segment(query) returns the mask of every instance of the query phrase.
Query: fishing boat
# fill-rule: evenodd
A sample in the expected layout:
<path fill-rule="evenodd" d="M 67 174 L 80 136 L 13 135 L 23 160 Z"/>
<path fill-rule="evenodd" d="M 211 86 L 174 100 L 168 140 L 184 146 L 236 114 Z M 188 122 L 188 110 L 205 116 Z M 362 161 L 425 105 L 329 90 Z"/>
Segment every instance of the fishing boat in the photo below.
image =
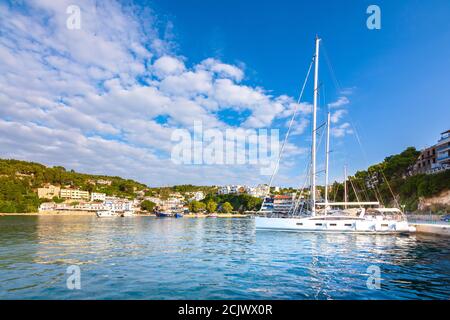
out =
<path fill-rule="evenodd" d="M 255 217 L 256 230 L 296 231 L 311 232 L 332 232 L 384 234 L 394 234 L 416 232 L 415 227 L 409 225 L 405 214 L 398 208 L 383 208 L 378 201 L 366 202 L 361 201 L 351 202 L 347 201 L 347 193 L 345 189 L 344 202 L 329 202 L 328 196 L 329 137 L 330 133 L 330 113 L 328 113 L 325 167 L 325 196 L 322 201 L 318 201 L 316 183 L 316 177 L 318 173 L 316 166 L 317 111 L 318 93 L 319 88 L 318 83 L 319 57 L 320 39 L 316 36 L 315 47 L 315 53 L 313 58 L 299 98 L 300 102 L 310 71 L 314 63 L 314 82 L 312 124 L 312 138 L 310 172 L 310 200 L 301 202 L 297 201 L 287 216 L 280 216 L 273 213 L 274 204 L 265 198 L 259 212 L 259 216 Z M 280 155 L 269 185 L 269 190 L 278 167 L 282 152 L 295 116 L 294 112 L 283 144 L 281 148 Z M 346 177 L 343 183 L 346 187 Z"/>
<path fill-rule="evenodd" d="M 183 216 L 183 214 L 179 212 L 177 214 L 176 212 L 174 216 L 176 217 L 174 218 L 182 218 Z"/>
<path fill-rule="evenodd" d="M 174 213 L 168 212 L 156 212 L 156 216 L 161 218 L 170 217 L 174 217 Z"/>

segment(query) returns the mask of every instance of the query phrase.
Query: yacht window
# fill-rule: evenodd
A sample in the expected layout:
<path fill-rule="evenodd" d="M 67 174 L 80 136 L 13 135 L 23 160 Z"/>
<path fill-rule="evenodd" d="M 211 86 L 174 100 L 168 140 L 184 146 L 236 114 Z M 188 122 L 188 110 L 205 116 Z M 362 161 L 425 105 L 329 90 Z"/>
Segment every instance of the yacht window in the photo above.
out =
<path fill-rule="evenodd" d="M 333 223 L 331 223 L 330 226 L 337 226 L 337 224 Z"/>
<path fill-rule="evenodd" d="M 317 223 L 314 225 L 318 226 L 322 226 L 322 224 L 321 223 Z"/>
<path fill-rule="evenodd" d="M 302 226 L 304 224 L 302 223 L 298 223 L 296 224 Z"/>
<path fill-rule="evenodd" d="M 345 224 L 345 226 L 352 226 L 352 224 Z"/>

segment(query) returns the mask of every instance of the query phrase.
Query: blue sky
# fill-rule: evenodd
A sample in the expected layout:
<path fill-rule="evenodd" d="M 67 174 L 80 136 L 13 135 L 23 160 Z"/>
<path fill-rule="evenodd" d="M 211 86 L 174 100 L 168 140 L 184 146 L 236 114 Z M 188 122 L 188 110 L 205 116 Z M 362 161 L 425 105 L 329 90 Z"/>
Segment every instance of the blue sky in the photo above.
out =
<path fill-rule="evenodd" d="M 180 40 L 180 50 L 196 61 L 214 53 L 230 61 L 244 61 L 254 83 L 260 84 L 280 94 L 297 95 L 299 83 L 303 79 L 307 62 L 311 54 L 314 35 L 318 34 L 323 38 L 327 52 L 341 86 L 355 89 L 348 107 L 351 112 L 351 117 L 362 139 L 369 163 L 380 161 L 386 156 L 398 152 L 411 145 L 420 148 L 434 143 L 442 131 L 447 130 L 450 125 L 450 28 L 448 20 L 450 5 L 449 1 L 313 1 L 204 1 L 180 1 L 152 1 L 175 24 L 174 32 Z M 366 8 L 371 4 L 378 4 L 381 10 L 382 30 L 368 30 L 366 26 Z M 328 77 L 327 63 L 322 59 L 321 71 L 330 99 L 334 99 L 335 87 Z M 361 153 L 353 136 L 349 142 L 349 153 L 355 152 L 361 158 Z M 354 168 L 364 167 L 366 163 L 355 158 Z"/>
<path fill-rule="evenodd" d="M 334 115 L 332 144 L 333 154 L 332 178 L 341 179 L 342 165 L 347 162 L 351 172 L 382 160 L 385 156 L 402 151 L 407 146 L 423 147 L 434 143 L 442 131 L 449 129 L 450 109 L 450 30 L 448 20 L 450 5 L 448 1 L 285 1 L 252 1 L 160 0 L 105 4 L 88 1 L 63 1 L 57 4 L 43 0 L 32 0 L 19 6 L 7 2 L 0 6 L 2 18 L 0 38 L 1 74 L 0 105 L 1 157 L 39 161 L 49 165 L 60 165 L 86 172 L 116 174 L 138 179 L 151 185 L 192 183 L 196 184 L 257 183 L 269 181 L 251 166 L 175 165 L 170 160 L 172 130 L 192 127 L 192 121 L 200 119 L 210 128 L 277 128 L 284 133 L 312 55 L 315 35 L 320 34 L 340 88 L 334 84 L 325 55 L 321 56 L 322 93 L 319 123 L 324 121 L 327 105 L 344 101 L 331 109 Z M 304 95 L 305 105 L 296 122 L 297 134 L 292 136 L 276 184 L 299 186 L 309 144 L 309 104 L 312 100 L 311 80 Z M 65 27 L 66 9 L 71 3 L 81 7 L 82 27 L 77 33 Z M 369 30 L 366 26 L 366 7 L 375 3 L 381 8 L 381 30 Z M 358 146 L 356 132 L 360 137 L 364 151 Z"/>

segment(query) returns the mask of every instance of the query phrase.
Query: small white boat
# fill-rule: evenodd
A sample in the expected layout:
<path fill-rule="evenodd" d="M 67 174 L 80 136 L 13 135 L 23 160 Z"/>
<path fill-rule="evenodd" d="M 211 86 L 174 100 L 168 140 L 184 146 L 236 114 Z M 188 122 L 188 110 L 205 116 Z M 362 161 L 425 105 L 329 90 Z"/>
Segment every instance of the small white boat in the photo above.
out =
<path fill-rule="evenodd" d="M 114 211 L 110 210 L 101 210 L 96 212 L 97 217 L 101 218 L 110 217 L 114 217 L 118 216 Z"/>

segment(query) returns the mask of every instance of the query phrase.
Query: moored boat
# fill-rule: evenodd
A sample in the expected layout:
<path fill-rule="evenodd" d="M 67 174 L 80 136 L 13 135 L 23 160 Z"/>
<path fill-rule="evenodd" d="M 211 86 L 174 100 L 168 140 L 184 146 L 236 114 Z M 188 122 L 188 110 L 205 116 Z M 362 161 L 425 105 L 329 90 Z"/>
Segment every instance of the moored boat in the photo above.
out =
<path fill-rule="evenodd" d="M 319 86 L 318 76 L 319 56 L 319 45 L 321 40 L 317 36 L 315 54 L 309 69 L 315 63 L 314 80 L 314 93 L 312 131 L 312 140 L 310 170 L 310 201 L 304 201 L 299 210 L 298 203 L 294 204 L 287 214 L 278 215 L 273 212 L 274 204 L 264 198 L 259 214 L 267 215 L 255 217 L 255 225 L 257 229 L 284 231 L 299 231 L 369 233 L 394 234 L 415 232 L 416 228 L 409 225 L 405 214 L 398 208 L 381 208 L 379 202 L 354 202 L 347 202 L 346 175 L 345 169 L 344 188 L 344 202 L 328 202 L 329 147 L 330 133 L 330 115 L 328 111 L 325 168 L 325 196 L 323 201 L 317 201 L 316 177 L 318 173 L 316 166 L 317 110 L 317 106 Z M 296 112 L 294 112 L 273 174 L 269 184 L 269 191 L 274 176 L 278 168 L 284 144 L 287 140 Z M 309 70 L 300 96 L 299 103 L 301 99 L 305 85 L 309 75 Z M 349 207 L 358 207 L 358 209 L 346 209 Z M 366 206 L 371 207 L 366 210 Z"/>
<path fill-rule="evenodd" d="M 115 217 L 119 216 L 118 215 L 118 214 L 111 210 L 101 210 L 96 212 L 96 216 L 100 218 Z"/>
<path fill-rule="evenodd" d="M 403 214 L 400 210 L 393 208 L 378 208 L 366 212 L 363 208 L 358 215 L 354 216 L 338 211 L 332 214 L 318 215 L 313 215 L 301 217 L 274 218 L 266 217 L 255 217 L 255 224 L 258 229 L 294 231 L 307 231 L 312 232 L 316 231 L 323 232 L 365 233 L 389 234 L 398 233 L 405 233 L 416 232 L 415 227 L 409 225 Z"/>
<path fill-rule="evenodd" d="M 170 217 L 174 217 L 174 213 L 164 212 L 158 212 L 157 211 L 156 216 L 161 218 Z"/>

